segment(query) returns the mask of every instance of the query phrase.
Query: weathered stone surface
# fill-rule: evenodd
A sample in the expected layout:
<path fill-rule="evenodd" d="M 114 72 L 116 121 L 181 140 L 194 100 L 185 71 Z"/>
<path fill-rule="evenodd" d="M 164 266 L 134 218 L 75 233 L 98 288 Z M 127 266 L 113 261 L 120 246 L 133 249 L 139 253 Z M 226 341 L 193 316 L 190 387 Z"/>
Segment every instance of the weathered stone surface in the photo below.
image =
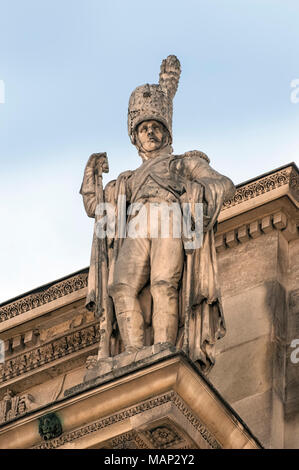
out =
<path fill-rule="evenodd" d="M 283 447 L 287 449 L 298 449 L 299 447 L 299 435 L 298 431 L 299 427 L 299 411 L 288 414 L 286 417 L 285 435 L 284 438 Z"/>
<path fill-rule="evenodd" d="M 299 288 L 293 290 L 289 290 L 288 297 L 289 324 L 290 334 L 289 339 L 292 340 L 295 338 L 299 338 Z"/>
<path fill-rule="evenodd" d="M 89 323 L 85 320 L 89 319 L 89 322 L 94 320 L 94 316 L 93 312 L 91 317 L 86 314 L 90 313 L 81 308 L 73 308 L 72 310 L 67 312 L 67 315 L 62 313 L 61 315 L 55 318 L 51 318 L 43 323 L 42 327 L 39 329 L 40 341 L 41 343 L 46 342 L 50 340 L 55 337 L 60 336 L 73 330 L 79 327 L 84 323 Z"/>
<path fill-rule="evenodd" d="M 249 396 L 264 392 L 270 389 L 272 385 L 272 346 L 269 342 L 269 337 L 266 335 L 231 348 L 217 355 L 217 362 L 209 375 L 209 379 L 216 388 L 228 402 L 233 403 Z"/>
<path fill-rule="evenodd" d="M 264 283 L 267 280 L 274 280 L 277 276 L 277 261 L 278 239 L 278 232 L 273 231 L 246 243 L 241 244 L 231 249 L 225 251 L 218 254 L 219 271 L 221 291 L 224 297 L 234 295 L 249 289 L 258 284 Z"/>
<path fill-rule="evenodd" d="M 255 434 L 265 448 L 269 448 L 270 443 L 272 410 L 272 390 L 268 390 L 268 391 L 249 396 L 239 401 L 233 402 L 232 405 L 242 419 L 250 428 Z"/>
<path fill-rule="evenodd" d="M 299 278 L 299 265 L 298 261 L 299 257 L 299 239 L 292 241 L 288 244 L 289 250 L 289 269 L 288 276 L 289 288 L 290 290 L 294 290 L 298 288 Z"/>
<path fill-rule="evenodd" d="M 273 322 L 273 311 L 274 301 L 273 296 L 275 292 L 275 284 L 270 282 L 252 288 L 232 296 L 224 296 L 223 301 L 223 306 L 225 313 L 227 332 L 224 338 L 219 341 L 216 349 L 218 354 L 240 344 L 244 344 L 261 336 L 268 335 L 270 340 Z"/>
<path fill-rule="evenodd" d="M 272 390 L 272 402 L 271 425 L 271 433 L 270 437 L 269 448 L 280 449 L 284 448 L 285 430 L 285 417 L 284 406 L 282 401 L 278 395 L 276 394 L 275 390 Z"/>
<path fill-rule="evenodd" d="M 157 343 L 154 345 L 142 348 L 140 351 L 131 353 L 127 352 L 122 353 L 122 354 L 104 359 L 99 359 L 92 368 L 88 369 L 84 378 L 84 382 L 88 384 L 91 381 L 97 380 L 97 382 L 102 383 L 102 381 L 110 380 L 111 378 L 120 376 L 124 373 L 132 371 L 139 368 L 140 366 L 150 364 L 158 361 L 165 357 L 171 356 L 178 351 L 175 347 L 168 343 Z M 66 391 L 66 395 L 70 394 L 71 391 Z M 82 389 L 86 386 L 82 383 Z"/>

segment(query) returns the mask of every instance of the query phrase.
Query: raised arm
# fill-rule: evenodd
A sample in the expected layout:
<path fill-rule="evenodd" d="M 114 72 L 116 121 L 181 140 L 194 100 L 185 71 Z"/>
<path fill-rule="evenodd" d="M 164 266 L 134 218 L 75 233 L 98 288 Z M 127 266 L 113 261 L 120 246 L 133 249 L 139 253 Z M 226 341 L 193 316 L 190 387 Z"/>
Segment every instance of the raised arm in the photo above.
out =
<path fill-rule="evenodd" d="M 86 213 L 89 217 L 94 218 L 97 203 L 96 190 L 96 174 L 100 178 L 102 177 L 102 173 L 107 173 L 109 170 L 108 164 L 107 157 L 106 153 L 95 153 L 90 156 L 85 168 L 83 180 L 80 191 L 80 193 L 83 197 L 83 201 Z"/>
<path fill-rule="evenodd" d="M 95 217 L 96 201 L 95 186 L 95 182 L 94 169 L 90 166 L 89 166 L 88 162 L 85 169 L 84 174 L 83 181 L 81 186 L 80 193 L 82 196 L 85 210 L 88 216 L 93 218 Z"/>

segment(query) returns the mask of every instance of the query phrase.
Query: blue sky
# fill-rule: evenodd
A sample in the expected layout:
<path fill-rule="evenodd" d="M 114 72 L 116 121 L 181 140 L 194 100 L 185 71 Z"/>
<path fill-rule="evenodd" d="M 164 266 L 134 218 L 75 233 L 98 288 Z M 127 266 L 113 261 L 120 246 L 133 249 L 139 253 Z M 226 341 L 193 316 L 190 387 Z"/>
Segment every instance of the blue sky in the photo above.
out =
<path fill-rule="evenodd" d="M 85 214 L 79 192 L 84 166 L 90 154 L 97 151 L 107 151 L 111 170 L 106 182 L 122 171 L 139 166 L 139 158 L 127 135 L 127 105 L 130 94 L 137 85 L 157 82 L 161 60 L 171 53 L 177 55 L 181 62 L 182 73 L 178 91 L 174 101 L 174 153 L 180 153 L 196 148 L 208 154 L 215 169 L 231 177 L 236 184 L 292 161 L 298 164 L 299 142 L 299 104 L 290 103 L 291 81 L 299 77 L 298 53 L 299 49 L 299 4 L 297 0 L 154 0 L 145 3 L 134 0 L 25 0 L 3 0 L 1 4 L 0 27 L 0 78 L 5 84 L 5 103 L 0 105 L 0 123 L 1 199 L 0 302 L 89 265 L 92 224 Z"/>

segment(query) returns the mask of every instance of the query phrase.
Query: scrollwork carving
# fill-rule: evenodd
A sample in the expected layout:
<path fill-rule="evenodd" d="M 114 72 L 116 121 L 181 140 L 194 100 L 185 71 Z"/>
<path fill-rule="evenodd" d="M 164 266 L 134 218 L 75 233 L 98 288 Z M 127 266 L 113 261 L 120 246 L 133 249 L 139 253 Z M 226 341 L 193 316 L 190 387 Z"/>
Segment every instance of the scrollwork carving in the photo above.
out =
<path fill-rule="evenodd" d="M 277 172 L 273 174 L 268 175 L 261 179 L 245 185 L 238 188 L 233 198 L 228 200 L 223 204 L 222 211 L 243 202 L 247 200 L 258 196 L 281 186 L 287 184 L 289 184 L 291 192 L 296 193 L 298 199 L 299 198 L 298 179 L 298 174 L 293 167 L 288 167 Z"/>
<path fill-rule="evenodd" d="M 97 343 L 99 339 L 98 334 L 99 330 L 95 324 L 69 334 L 67 336 L 56 339 L 53 341 L 39 346 L 26 353 L 21 354 L 5 362 L 0 369 L 0 382 L 4 382 L 16 376 L 38 367 L 91 345 Z"/>
<path fill-rule="evenodd" d="M 8 320 L 16 316 L 26 312 L 64 296 L 81 289 L 87 286 L 87 278 L 88 274 L 86 271 L 71 278 L 53 285 L 41 292 L 36 293 L 6 305 L 0 308 L 0 322 Z"/>
<path fill-rule="evenodd" d="M 181 437 L 172 429 L 168 427 L 164 426 L 160 426 L 158 427 L 146 432 L 146 434 L 149 439 L 152 443 L 154 448 L 166 448 L 170 445 L 174 445 L 177 444 L 182 441 Z"/>

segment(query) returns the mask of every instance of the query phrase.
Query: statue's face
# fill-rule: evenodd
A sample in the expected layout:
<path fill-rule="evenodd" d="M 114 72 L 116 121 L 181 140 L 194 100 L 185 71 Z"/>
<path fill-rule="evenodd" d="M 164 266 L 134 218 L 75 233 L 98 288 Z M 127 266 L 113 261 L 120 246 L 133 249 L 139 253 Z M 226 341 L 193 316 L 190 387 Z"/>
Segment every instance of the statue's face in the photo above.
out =
<path fill-rule="evenodd" d="M 142 147 L 146 152 L 150 152 L 159 149 L 163 143 L 164 133 L 165 135 L 165 130 L 163 124 L 159 122 L 154 120 L 146 121 L 139 124 L 137 131 L 137 136 Z"/>

